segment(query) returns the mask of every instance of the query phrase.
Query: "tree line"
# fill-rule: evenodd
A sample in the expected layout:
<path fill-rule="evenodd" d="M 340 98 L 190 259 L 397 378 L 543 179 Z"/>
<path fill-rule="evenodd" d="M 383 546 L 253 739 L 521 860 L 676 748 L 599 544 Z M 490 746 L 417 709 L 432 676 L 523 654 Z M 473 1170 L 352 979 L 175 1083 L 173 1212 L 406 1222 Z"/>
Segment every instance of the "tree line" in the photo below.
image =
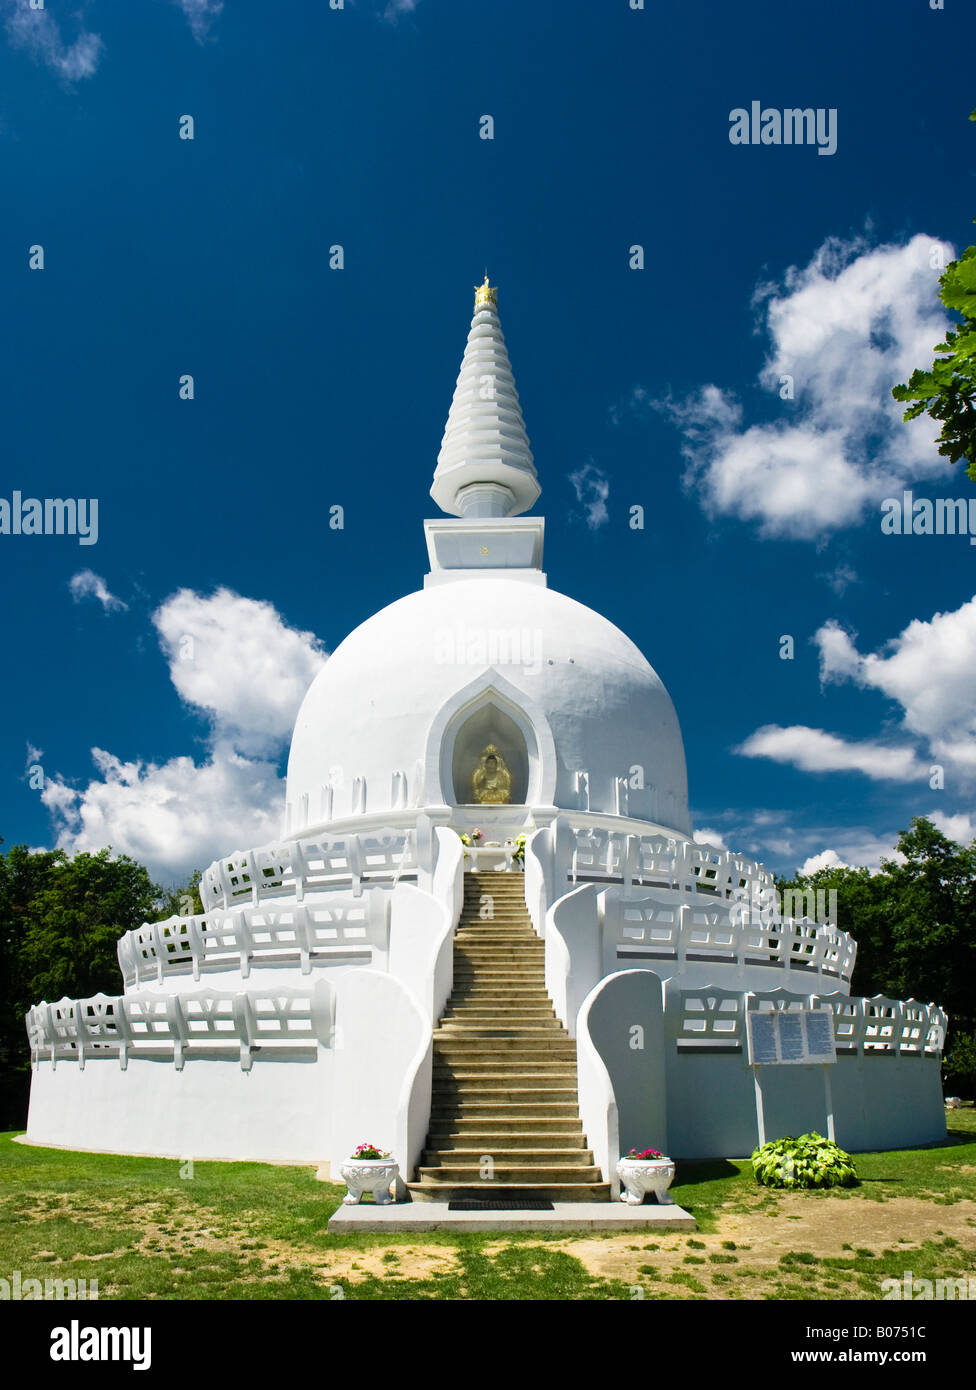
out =
<path fill-rule="evenodd" d="M 32 851 L 24 844 L 0 852 L 0 1130 L 25 1127 L 29 1086 L 29 1052 L 25 1023 L 26 1010 L 38 1001 L 121 993 L 122 984 L 116 951 L 117 939 L 129 930 L 174 914 L 202 911 L 197 888 L 201 874 L 194 872 L 186 885 L 165 890 L 152 881 L 146 868 L 125 855 L 112 857 L 110 849 L 68 857 L 64 850 Z"/>

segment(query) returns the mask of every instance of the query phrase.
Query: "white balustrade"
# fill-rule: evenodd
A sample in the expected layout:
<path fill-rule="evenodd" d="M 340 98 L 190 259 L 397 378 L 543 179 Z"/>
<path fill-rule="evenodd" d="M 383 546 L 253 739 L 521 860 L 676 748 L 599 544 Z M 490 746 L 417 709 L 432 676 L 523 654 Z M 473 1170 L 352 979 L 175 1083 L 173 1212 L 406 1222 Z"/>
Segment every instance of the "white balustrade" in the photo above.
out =
<path fill-rule="evenodd" d="M 850 980 L 856 954 L 856 944 L 846 932 L 805 919 L 786 919 L 759 926 L 741 924 L 730 901 L 703 896 L 690 902 L 654 895 L 638 898 L 622 896 L 612 890 L 603 895 L 603 913 L 608 942 L 619 950 L 637 948 L 640 956 L 683 963 L 704 960 L 732 965 L 772 965 Z"/>
<path fill-rule="evenodd" d="M 746 1048 L 744 1016 L 748 1007 L 770 1007 L 781 1010 L 826 1009 L 833 1011 L 835 1044 L 838 1054 L 857 1053 L 866 1056 L 889 1055 L 938 1055 L 942 1051 L 948 1018 L 939 1006 L 921 1004 L 914 1000 L 899 1001 L 880 996 L 861 998 L 791 994 L 785 990 L 738 992 L 709 987 L 676 991 L 669 1006 L 673 1019 L 671 1033 L 680 1049 L 698 1049 L 703 1047 Z"/>
<path fill-rule="evenodd" d="M 321 835 L 275 842 L 250 851 L 235 851 L 211 864 L 202 877 L 200 891 L 204 911 L 254 904 L 264 898 L 294 895 L 300 902 L 308 892 L 350 888 L 357 898 L 369 882 L 398 882 L 402 876 L 415 877 L 419 870 L 433 867 L 419 862 L 416 831 L 412 830 L 382 831 L 334 836 Z"/>
<path fill-rule="evenodd" d="M 385 969 L 389 950 L 390 892 L 375 888 L 358 898 L 337 895 L 298 903 L 268 903 L 187 917 L 174 916 L 161 923 L 146 924 L 125 934 L 118 943 L 118 959 L 127 988 L 151 981 L 162 982 L 165 973 L 191 972 L 196 981 L 206 969 L 239 969 L 243 978 L 248 978 L 253 964 L 296 962 L 305 976 L 311 972 L 313 961 L 369 950 L 376 966 Z"/>
<path fill-rule="evenodd" d="M 169 1060 L 181 1071 L 188 1057 L 228 1054 L 237 1056 L 243 1070 L 250 1070 L 255 1060 L 330 1045 L 334 1007 L 332 992 L 321 985 L 307 991 L 282 988 L 244 992 L 201 991 L 182 995 L 97 996 L 79 1001 L 65 999 L 32 1007 L 26 1018 L 33 1063 L 75 1060 L 82 1069 L 91 1058 L 117 1058 L 124 1071 L 132 1055 Z"/>
<path fill-rule="evenodd" d="M 690 893 L 704 893 L 724 899 L 738 891 L 756 886 L 761 892 L 774 888 L 774 876 L 762 865 L 744 856 L 710 846 L 659 835 L 638 836 L 596 828 L 572 830 L 571 854 L 566 877 L 575 884 L 581 880 L 603 879 L 623 881 L 630 886 L 642 885 L 673 888 Z"/>

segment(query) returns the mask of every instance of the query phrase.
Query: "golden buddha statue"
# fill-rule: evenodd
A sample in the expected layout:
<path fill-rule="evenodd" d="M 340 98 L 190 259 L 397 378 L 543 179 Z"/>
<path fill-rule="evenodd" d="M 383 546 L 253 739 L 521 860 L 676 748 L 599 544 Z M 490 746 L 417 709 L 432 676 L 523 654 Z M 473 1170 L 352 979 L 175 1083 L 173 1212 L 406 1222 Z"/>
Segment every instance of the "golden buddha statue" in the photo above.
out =
<path fill-rule="evenodd" d="M 473 801 L 483 804 L 509 804 L 511 793 L 511 775 L 495 745 L 489 743 L 483 751 L 472 775 Z"/>

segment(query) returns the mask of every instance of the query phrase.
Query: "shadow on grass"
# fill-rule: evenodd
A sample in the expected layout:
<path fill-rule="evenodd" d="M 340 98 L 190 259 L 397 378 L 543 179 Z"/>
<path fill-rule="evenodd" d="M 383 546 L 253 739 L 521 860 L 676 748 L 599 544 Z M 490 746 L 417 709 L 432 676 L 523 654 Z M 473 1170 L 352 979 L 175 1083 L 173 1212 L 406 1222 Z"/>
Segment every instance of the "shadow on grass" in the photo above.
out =
<path fill-rule="evenodd" d="M 742 1170 L 731 1161 L 723 1159 L 692 1163 L 686 1163 L 676 1159 L 676 1179 L 675 1186 L 685 1187 L 727 1179 L 739 1177 Z"/>

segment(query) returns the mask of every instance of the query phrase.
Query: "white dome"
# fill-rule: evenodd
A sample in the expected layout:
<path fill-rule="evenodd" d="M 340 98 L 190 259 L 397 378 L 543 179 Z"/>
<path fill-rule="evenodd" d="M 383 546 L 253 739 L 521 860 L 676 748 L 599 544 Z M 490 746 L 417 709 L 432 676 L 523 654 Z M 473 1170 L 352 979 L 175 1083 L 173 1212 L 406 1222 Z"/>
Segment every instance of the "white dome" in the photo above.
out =
<path fill-rule="evenodd" d="M 291 834 L 321 821 L 396 809 L 472 802 L 458 779 L 459 758 L 469 770 L 471 749 L 479 753 L 486 742 L 497 743 L 513 775 L 512 802 L 570 810 L 587 809 L 651 822 L 690 834 L 684 749 L 676 714 L 664 685 L 635 645 L 610 622 L 578 602 L 540 585 L 495 576 L 431 586 L 395 602 L 365 622 L 340 644 L 309 688 L 296 721 L 289 758 L 287 795 Z M 586 774 L 589 789 L 582 792 L 580 774 Z"/>

